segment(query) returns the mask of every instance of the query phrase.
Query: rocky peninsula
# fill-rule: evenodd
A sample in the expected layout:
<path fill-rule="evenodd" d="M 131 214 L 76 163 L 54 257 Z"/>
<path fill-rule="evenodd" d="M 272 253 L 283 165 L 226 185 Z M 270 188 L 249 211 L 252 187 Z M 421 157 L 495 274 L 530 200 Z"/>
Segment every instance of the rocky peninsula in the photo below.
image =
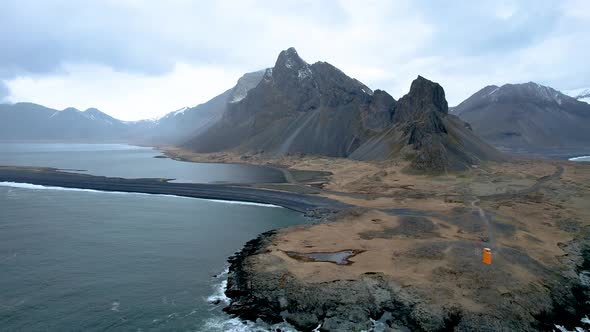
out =
<path fill-rule="evenodd" d="M 197 154 L 179 148 L 169 148 L 167 154 L 173 158 L 204 162 L 240 162 L 281 166 L 287 171 L 312 170 L 331 173 L 322 181 L 303 183 L 293 180 L 282 190 L 309 190 L 309 195 L 328 198 L 349 205 L 336 213 L 325 215 L 323 223 L 288 228 L 266 233 L 248 243 L 243 250 L 231 258 L 227 294 L 232 300 L 226 311 L 244 319 L 277 322 L 285 320 L 301 331 L 310 331 L 319 327 L 320 331 L 368 330 L 378 319 L 392 330 L 440 331 L 505 330 L 537 331 L 554 329 L 558 325 L 571 329 L 587 326 L 582 320 L 588 312 L 588 276 L 590 208 L 590 165 L 583 163 L 514 158 L 504 162 L 488 162 L 465 171 L 443 174 L 415 174 L 404 161 L 369 162 L 314 156 L 289 156 L 271 159 L 227 153 Z M 482 250 L 487 247 L 492 249 L 492 265 L 482 264 Z M 338 263 L 328 257 L 347 254 L 345 261 Z"/>

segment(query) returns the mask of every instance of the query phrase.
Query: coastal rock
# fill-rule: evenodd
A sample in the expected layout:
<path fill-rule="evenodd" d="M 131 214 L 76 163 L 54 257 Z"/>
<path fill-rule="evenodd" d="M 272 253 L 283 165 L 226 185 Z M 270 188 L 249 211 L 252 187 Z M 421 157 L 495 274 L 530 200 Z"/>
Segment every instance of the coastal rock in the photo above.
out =
<path fill-rule="evenodd" d="M 523 284 L 510 291 L 505 290 L 498 293 L 486 286 L 496 284 L 501 280 L 511 280 L 509 269 L 499 266 L 497 270 L 489 271 L 473 260 L 451 260 L 448 265 L 437 270 L 437 281 L 431 287 L 403 286 L 381 273 L 368 273 L 357 279 L 315 283 L 302 281 L 282 267 L 281 259 L 267 253 L 277 234 L 269 232 L 248 243 L 243 250 L 231 258 L 227 295 L 232 299 L 225 311 L 245 319 L 255 320 L 259 318 L 269 322 L 279 322 L 285 320 L 301 331 L 311 331 L 319 327 L 319 331 L 351 331 L 370 330 L 373 321 L 387 316 L 386 323 L 391 330 L 432 331 L 466 331 L 483 330 L 498 331 L 511 330 L 526 331 L 551 330 L 556 323 L 572 329 L 581 324 L 580 320 L 590 308 L 587 302 L 590 288 L 580 282 L 575 271 L 583 271 L 589 266 L 590 256 L 584 244 L 588 239 L 579 236 L 565 247 L 568 253 L 579 258 L 569 262 L 572 273 L 557 274 L 550 271 L 524 253 L 514 250 L 503 253 L 507 264 L 518 264 L 527 269 L 538 270 L 537 274 L 542 275 L 544 287 L 534 284 Z M 448 283 L 454 283 L 461 279 L 461 288 L 471 293 L 469 300 L 481 304 L 488 304 L 484 311 L 472 310 L 470 306 L 452 305 L 443 305 Z M 454 244 L 447 250 L 454 257 L 460 258 L 466 250 L 461 244 Z"/>

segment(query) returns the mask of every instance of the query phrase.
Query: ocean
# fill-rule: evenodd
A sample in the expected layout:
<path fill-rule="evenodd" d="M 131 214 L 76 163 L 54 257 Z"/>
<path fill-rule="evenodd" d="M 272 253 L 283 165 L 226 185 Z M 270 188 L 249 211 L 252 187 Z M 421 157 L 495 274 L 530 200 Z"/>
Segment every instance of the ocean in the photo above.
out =
<path fill-rule="evenodd" d="M 160 151 L 150 147 L 142 147 L 123 144 L 72 144 L 50 143 L 0 143 L 0 165 L 23 166 L 38 166 L 58 168 L 93 175 L 129 178 L 164 178 L 173 179 L 177 182 L 204 183 L 229 182 L 236 183 L 257 183 L 284 182 L 283 172 L 272 168 L 248 165 L 205 163 L 198 163 L 178 161 L 167 158 L 153 158 L 162 155 Z"/>
<path fill-rule="evenodd" d="M 227 300 L 223 294 L 227 258 L 242 247 L 244 243 L 265 231 L 309 222 L 301 214 L 271 205 L 218 201 L 159 195 L 102 192 L 89 190 L 54 188 L 22 184 L 0 183 L 0 331 L 248 331 L 265 330 L 266 326 L 242 322 L 227 315 L 221 311 Z M 46 150 L 37 145 L 41 157 L 37 160 L 32 152 L 27 153 L 28 162 L 35 166 L 68 166 L 63 159 L 64 146 L 58 149 L 60 163 L 45 165 L 56 147 L 49 143 Z M 1 164 L 20 158 L 8 155 L 4 144 Z M 87 155 L 83 145 L 76 145 L 80 158 Z M 193 173 L 193 179 L 207 179 L 207 174 Z M 116 150 L 117 160 L 126 159 L 121 150 Z M 247 176 L 249 170 L 239 178 L 245 182 L 251 181 Z M 137 159 L 135 148 L 126 150 Z M 124 165 L 119 165 L 117 172 L 125 173 Z M 254 176 L 263 176 L 261 170 L 255 170 Z M 217 174 L 216 182 L 227 180 Z M 87 165 L 87 161 L 79 160 L 77 165 Z M 157 158 L 146 157 L 146 164 Z M 129 167 L 137 167 L 138 163 L 132 162 Z M 89 146 L 90 150 L 96 152 L 96 146 Z M 92 172 L 102 172 L 97 167 Z M 234 171 L 229 177 L 237 177 Z"/>

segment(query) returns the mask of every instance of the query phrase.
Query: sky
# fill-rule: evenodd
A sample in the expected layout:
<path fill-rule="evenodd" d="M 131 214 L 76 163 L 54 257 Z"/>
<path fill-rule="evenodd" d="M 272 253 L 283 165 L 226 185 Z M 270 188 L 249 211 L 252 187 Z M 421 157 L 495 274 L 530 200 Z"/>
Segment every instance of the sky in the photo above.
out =
<path fill-rule="evenodd" d="M 385 90 L 397 99 L 408 92 L 411 81 L 420 75 L 439 83 L 444 87 L 449 104 L 454 106 L 486 85 L 534 81 L 561 90 L 590 87 L 590 0 L 459 1 L 327 0 L 235 1 L 145 0 L 3 0 L 0 5 L 0 102 L 32 102 L 58 109 L 74 107 L 82 110 L 95 107 L 119 119 L 132 120 L 158 117 L 185 106 L 193 106 L 206 101 L 232 87 L 242 74 L 273 66 L 280 51 L 294 46 L 306 62 L 327 61 L 372 88 Z"/>

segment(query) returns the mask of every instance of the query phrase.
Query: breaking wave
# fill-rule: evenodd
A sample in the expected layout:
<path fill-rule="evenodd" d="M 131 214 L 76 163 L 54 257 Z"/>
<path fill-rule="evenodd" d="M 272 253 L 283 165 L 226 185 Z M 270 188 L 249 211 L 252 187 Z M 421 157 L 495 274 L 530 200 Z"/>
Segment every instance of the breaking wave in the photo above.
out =
<path fill-rule="evenodd" d="M 73 191 L 82 192 L 105 193 L 119 194 L 142 195 L 183 198 L 186 199 L 195 199 L 227 204 L 232 204 L 264 207 L 279 208 L 283 208 L 277 205 L 251 202 L 239 201 L 235 201 L 215 199 L 196 198 L 176 195 L 160 194 L 154 194 L 135 192 L 106 191 L 90 189 L 74 188 L 51 186 L 37 185 L 28 183 L 6 182 L 0 182 L 0 186 L 34 190 L 50 190 Z"/>

